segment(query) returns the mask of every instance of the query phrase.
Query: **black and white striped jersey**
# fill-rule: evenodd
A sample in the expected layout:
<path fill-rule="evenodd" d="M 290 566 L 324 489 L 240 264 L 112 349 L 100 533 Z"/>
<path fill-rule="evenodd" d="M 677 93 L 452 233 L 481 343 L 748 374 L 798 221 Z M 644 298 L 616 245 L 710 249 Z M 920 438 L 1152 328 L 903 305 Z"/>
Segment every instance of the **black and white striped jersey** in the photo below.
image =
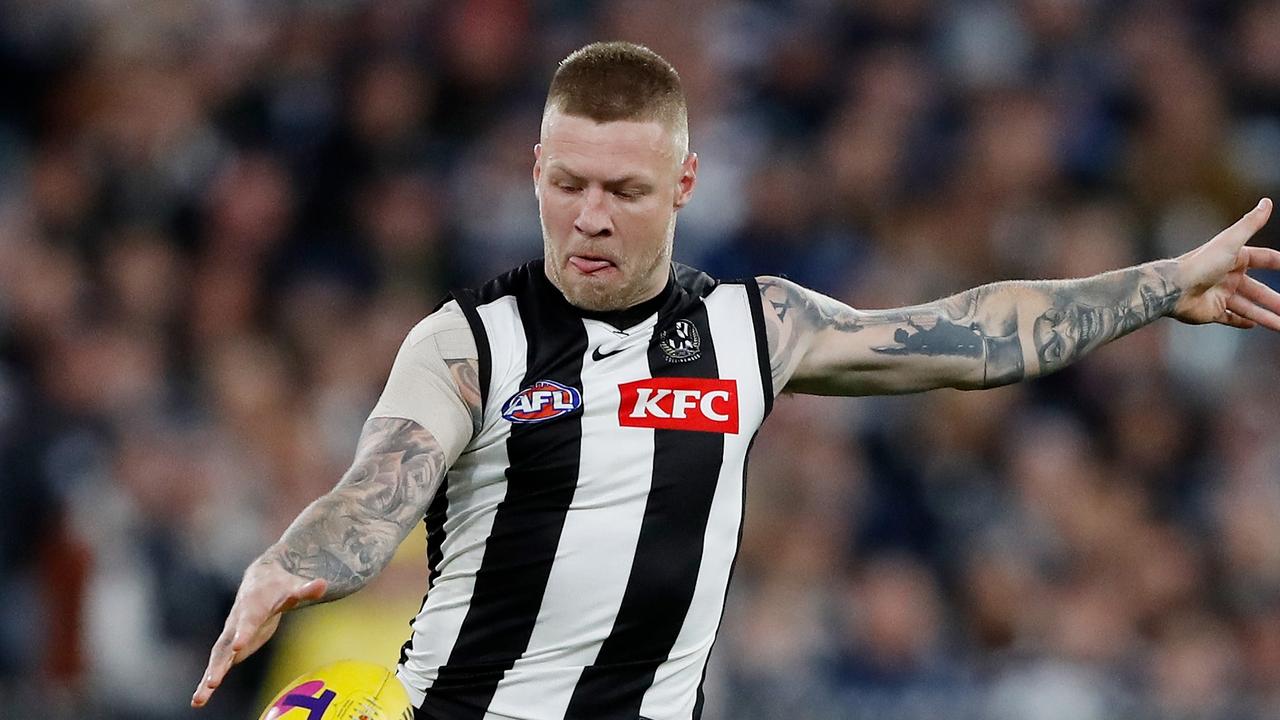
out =
<path fill-rule="evenodd" d="M 665 292 L 640 306 L 616 313 L 592 313 L 572 307 L 544 275 L 541 259 L 512 271 L 478 290 L 452 294 L 476 338 L 484 410 L 482 426 L 452 467 L 426 515 L 431 585 L 397 669 L 423 719 L 443 720 L 483 719 L 675 720 L 700 717 L 704 671 L 719 625 L 742 526 L 746 455 L 773 398 L 759 289 L 753 280 L 720 283 L 691 268 L 675 264 Z"/>

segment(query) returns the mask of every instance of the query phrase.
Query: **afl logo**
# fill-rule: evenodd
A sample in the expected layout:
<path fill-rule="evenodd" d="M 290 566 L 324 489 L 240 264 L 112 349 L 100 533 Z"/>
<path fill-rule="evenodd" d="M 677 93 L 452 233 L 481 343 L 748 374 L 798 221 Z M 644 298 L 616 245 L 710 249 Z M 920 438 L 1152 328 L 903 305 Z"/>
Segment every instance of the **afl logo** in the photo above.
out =
<path fill-rule="evenodd" d="M 686 319 L 680 319 L 671 327 L 666 329 L 660 336 L 659 346 L 668 362 L 682 363 L 696 360 L 700 355 L 700 337 L 696 327 L 692 322 Z"/>
<path fill-rule="evenodd" d="M 509 397 L 502 408 L 501 416 L 513 423 L 534 423 L 552 419 L 569 413 L 581 407 L 582 403 L 581 394 L 578 389 L 566 386 L 550 380 L 541 380 Z"/>

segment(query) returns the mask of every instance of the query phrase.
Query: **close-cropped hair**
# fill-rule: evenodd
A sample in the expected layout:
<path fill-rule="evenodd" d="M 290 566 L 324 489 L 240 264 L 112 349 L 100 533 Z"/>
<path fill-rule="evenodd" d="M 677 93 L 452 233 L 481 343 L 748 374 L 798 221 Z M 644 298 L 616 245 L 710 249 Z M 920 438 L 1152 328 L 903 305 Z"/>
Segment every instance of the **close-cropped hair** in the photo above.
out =
<path fill-rule="evenodd" d="M 688 128 L 686 100 L 677 71 L 668 61 L 646 47 L 628 42 L 613 41 L 593 43 L 573 52 L 561 62 L 551 82 L 545 110 L 555 109 L 565 114 L 588 118 L 599 122 L 622 121 L 658 121 L 671 128 L 682 146 L 687 148 Z"/>

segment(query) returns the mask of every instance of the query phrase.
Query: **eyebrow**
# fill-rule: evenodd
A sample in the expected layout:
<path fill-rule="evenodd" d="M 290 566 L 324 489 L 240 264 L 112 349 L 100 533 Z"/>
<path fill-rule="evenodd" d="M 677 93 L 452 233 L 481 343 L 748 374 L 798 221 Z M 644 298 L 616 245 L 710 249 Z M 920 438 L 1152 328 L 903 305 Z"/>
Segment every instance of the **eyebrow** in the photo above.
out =
<path fill-rule="evenodd" d="M 607 189 L 612 189 L 629 186 L 633 186 L 644 189 L 651 189 L 651 184 L 635 175 L 626 175 L 621 177 L 608 179 L 601 184 Z M 557 172 L 566 176 L 572 181 L 585 184 L 587 179 L 571 171 L 566 167 L 558 162 L 551 162 L 548 167 L 548 172 Z"/>

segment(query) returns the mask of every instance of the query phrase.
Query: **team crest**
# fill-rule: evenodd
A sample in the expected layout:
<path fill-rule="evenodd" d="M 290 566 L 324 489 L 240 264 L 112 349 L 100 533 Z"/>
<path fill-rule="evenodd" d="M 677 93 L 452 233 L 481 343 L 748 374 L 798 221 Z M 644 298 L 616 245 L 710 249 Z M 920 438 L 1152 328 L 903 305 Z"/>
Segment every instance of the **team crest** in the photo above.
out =
<path fill-rule="evenodd" d="M 668 362 L 682 363 L 692 361 L 700 358 L 700 336 L 695 325 L 687 319 L 679 319 L 673 326 L 666 329 L 661 335 L 659 341 L 659 346 Z"/>
<path fill-rule="evenodd" d="M 577 389 L 549 380 L 540 380 L 511 396 L 502 407 L 502 417 L 513 423 L 533 423 L 549 420 L 569 413 L 582 406 L 581 392 Z"/>

